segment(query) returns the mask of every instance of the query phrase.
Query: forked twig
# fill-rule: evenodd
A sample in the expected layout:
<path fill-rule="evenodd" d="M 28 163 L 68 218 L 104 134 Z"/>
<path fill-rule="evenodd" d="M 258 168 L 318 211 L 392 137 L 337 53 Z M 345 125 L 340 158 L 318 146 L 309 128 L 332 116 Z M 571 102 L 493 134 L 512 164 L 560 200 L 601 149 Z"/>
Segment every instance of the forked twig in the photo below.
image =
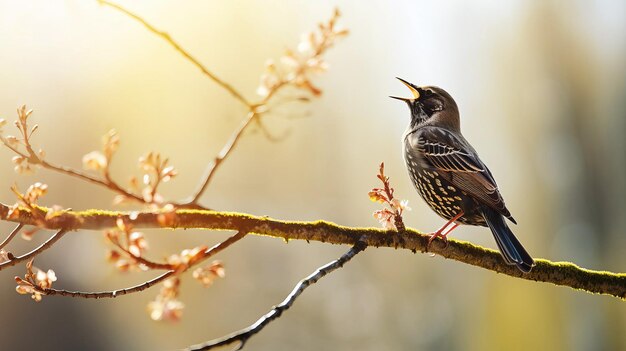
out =
<path fill-rule="evenodd" d="M 97 0 L 100 4 L 109 6 L 119 11 L 140 23 L 151 32 L 163 39 L 186 59 L 196 66 L 209 78 L 226 90 L 248 108 L 248 115 L 233 134 L 214 159 L 207 167 L 198 187 L 189 200 L 177 206 L 187 208 L 202 208 L 198 202 L 222 163 L 230 154 L 243 134 L 255 120 L 259 120 L 268 110 L 268 105 L 274 96 L 288 86 L 295 86 L 311 93 L 315 96 L 319 96 L 322 92 L 312 84 L 308 77 L 309 71 L 323 71 L 325 67 L 321 56 L 333 45 L 335 40 L 348 34 L 346 29 L 337 29 L 335 25 L 340 15 L 339 11 L 335 10 L 334 14 L 327 24 L 322 23 L 318 26 L 320 31 L 319 37 L 311 33 L 306 41 L 311 45 L 311 52 L 303 59 L 290 51 L 285 56 L 291 63 L 293 72 L 284 77 L 276 75 L 275 66 L 271 65 L 271 76 L 273 81 L 266 89 L 262 99 L 257 102 L 252 102 L 243 97 L 241 93 L 229 84 L 219 78 L 183 48 L 166 32 L 160 30 L 138 15 L 115 3 L 105 0 Z M 265 135 L 269 135 L 266 130 L 261 129 Z"/>
<path fill-rule="evenodd" d="M 178 271 L 171 270 L 143 283 L 127 288 L 109 291 L 93 292 L 87 292 L 73 291 L 58 289 L 37 289 L 42 295 L 51 296 L 57 295 L 62 296 L 84 298 L 93 298 L 97 299 L 102 298 L 114 298 L 120 296 L 142 291 L 155 285 L 177 274 L 181 274 L 190 268 L 215 255 L 245 237 L 247 233 L 244 231 L 238 231 L 236 234 L 206 250 L 202 258 L 198 260 L 184 270 L 176 272 Z"/>

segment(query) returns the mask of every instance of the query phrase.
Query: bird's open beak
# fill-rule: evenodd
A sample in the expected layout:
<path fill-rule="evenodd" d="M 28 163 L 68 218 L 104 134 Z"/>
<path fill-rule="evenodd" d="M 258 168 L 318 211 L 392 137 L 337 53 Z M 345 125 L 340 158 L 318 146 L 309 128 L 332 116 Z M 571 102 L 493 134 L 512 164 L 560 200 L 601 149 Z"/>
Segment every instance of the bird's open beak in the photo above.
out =
<path fill-rule="evenodd" d="M 398 97 L 394 96 L 389 96 L 392 98 L 403 101 L 408 102 L 419 99 L 420 95 L 419 91 L 418 91 L 416 86 L 398 77 L 395 77 L 399 80 L 408 88 L 409 88 L 414 97 L 414 99 Z"/>

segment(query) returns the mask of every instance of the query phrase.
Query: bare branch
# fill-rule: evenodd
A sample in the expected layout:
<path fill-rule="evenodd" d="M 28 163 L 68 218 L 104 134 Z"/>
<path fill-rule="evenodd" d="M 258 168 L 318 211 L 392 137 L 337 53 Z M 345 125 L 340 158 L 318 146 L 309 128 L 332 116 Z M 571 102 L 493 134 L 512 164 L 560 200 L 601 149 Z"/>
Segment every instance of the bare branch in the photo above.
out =
<path fill-rule="evenodd" d="M 310 275 L 299 282 L 288 296 L 279 304 L 248 327 L 224 337 L 212 340 L 202 344 L 191 346 L 186 350 L 209 350 L 218 347 L 233 344 L 231 343 L 240 342 L 236 350 L 242 349 L 250 338 L 259 332 L 272 321 L 278 319 L 284 311 L 288 310 L 299 296 L 303 293 L 305 289 L 314 284 L 320 279 L 332 272 L 342 267 L 356 255 L 367 248 L 367 244 L 363 240 L 358 240 L 351 249 L 346 252 L 339 258 L 319 268 Z"/>
<path fill-rule="evenodd" d="M 142 291 L 147 289 L 157 284 L 174 275 L 175 271 L 168 271 L 152 279 L 138 285 L 127 288 L 109 291 L 93 292 L 85 292 L 54 289 L 37 289 L 42 294 L 48 296 L 52 296 L 56 295 L 61 296 L 83 298 L 92 298 L 96 299 L 103 298 L 116 298 L 116 297 Z"/>
<path fill-rule="evenodd" d="M 18 257 L 14 257 L 8 261 L 0 263 L 0 271 L 4 269 L 15 265 L 21 262 L 31 259 L 45 250 L 49 248 L 65 234 L 69 230 L 61 229 L 47 240 L 35 249 L 28 253 Z"/>
<path fill-rule="evenodd" d="M 85 229 L 98 230 L 115 227 L 118 218 L 122 218 L 137 228 L 197 228 L 221 230 L 240 230 L 245 232 L 291 240 L 292 239 L 323 242 L 335 244 L 354 245 L 358 239 L 365 235 L 368 246 L 377 247 L 383 246 L 425 252 L 430 236 L 409 228 L 400 233 L 394 231 L 375 228 L 361 228 L 347 227 L 324 221 L 305 222 L 301 221 L 284 221 L 241 213 L 198 210 L 177 210 L 174 222 L 163 225 L 159 220 L 160 212 L 145 212 L 133 213 L 133 220 L 127 212 L 89 211 L 66 211 L 49 219 L 44 223 L 47 228 L 68 230 Z M 536 259 L 536 265 L 530 273 L 525 274 L 512 266 L 506 265 L 497 251 L 472 244 L 468 242 L 449 239 L 447 247 L 443 240 L 437 239 L 432 242 L 429 252 L 443 257 L 522 279 L 552 283 L 594 293 L 605 294 L 626 299 L 626 273 L 587 270 L 569 262 L 553 262 L 543 259 Z M 10 207 L 0 203 L 0 219 L 31 225 L 40 225 L 36 217 L 26 210 L 19 212 L 18 216 L 7 218 Z M 44 214 L 51 209 L 38 207 Z"/>
<path fill-rule="evenodd" d="M 139 195 L 130 192 L 124 189 L 118 184 L 108 177 L 105 180 L 80 171 L 64 166 L 57 166 L 39 158 L 38 162 L 31 162 L 34 164 L 38 164 L 47 169 L 70 176 L 75 177 L 88 182 L 105 187 L 111 190 L 141 203 L 147 202 Z"/>
<path fill-rule="evenodd" d="M 121 12 L 139 22 L 151 32 L 163 39 L 179 53 L 199 69 L 206 76 L 212 80 L 217 84 L 226 90 L 234 97 L 246 106 L 251 106 L 251 104 L 244 98 L 242 94 L 229 84 L 222 80 L 209 70 L 201 63 L 182 47 L 167 33 L 158 29 L 138 15 L 115 3 L 104 0 L 97 0 L 100 4 L 109 6 Z"/>
<path fill-rule="evenodd" d="M 1 244 L 0 242 L 0 250 L 4 248 L 19 232 L 23 227 L 24 225 L 20 223 L 19 223 L 9 235 Z"/>
<path fill-rule="evenodd" d="M 247 233 L 239 230 L 236 234 L 206 250 L 202 258 L 198 260 L 184 270 L 178 271 L 171 270 L 145 282 L 132 287 L 110 291 L 92 292 L 85 292 L 56 289 L 36 289 L 42 294 L 48 296 L 52 296 L 56 295 L 61 296 L 83 298 L 92 298 L 96 299 L 103 298 L 114 298 L 120 296 L 143 291 L 159 283 L 176 274 L 181 274 L 196 265 L 222 251 L 246 236 Z"/>
<path fill-rule="evenodd" d="M 145 258 L 144 257 L 135 255 L 126 249 L 120 246 L 116 246 L 125 253 L 131 258 L 144 265 L 150 269 L 155 270 L 172 270 L 173 268 L 171 264 L 152 261 Z"/>
<path fill-rule="evenodd" d="M 190 201 L 188 201 L 188 205 L 196 204 L 207 188 L 220 165 L 231 153 L 231 152 L 243 135 L 246 129 L 250 126 L 252 121 L 260 116 L 255 112 L 250 112 L 245 120 L 243 120 L 239 127 L 231 136 L 228 142 L 223 147 L 219 153 L 212 162 L 208 165 L 201 182 Z"/>

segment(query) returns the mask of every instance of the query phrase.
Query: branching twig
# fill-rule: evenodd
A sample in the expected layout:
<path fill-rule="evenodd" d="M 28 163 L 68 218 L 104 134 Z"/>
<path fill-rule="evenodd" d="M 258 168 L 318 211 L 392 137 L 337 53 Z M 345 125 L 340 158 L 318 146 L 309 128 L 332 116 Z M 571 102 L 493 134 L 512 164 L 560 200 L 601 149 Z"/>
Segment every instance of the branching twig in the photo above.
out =
<path fill-rule="evenodd" d="M 405 226 L 403 220 L 402 215 L 405 209 L 411 210 L 407 205 L 408 201 L 402 201 L 394 197 L 394 188 L 391 187 L 389 177 L 384 174 L 384 162 L 379 165 L 379 173 L 377 177 L 383 184 L 383 188 L 373 188 L 368 194 L 372 201 L 385 204 L 389 207 L 373 212 L 375 218 L 382 224 L 384 228 L 397 230 L 401 232 L 405 230 Z"/>
<path fill-rule="evenodd" d="M 53 296 L 53 295 L 84 298 L 93 298 L 97 299 L 102 298 L 112 298 L 137 292 L 140 292 L 157 284 L 176 274 L 180 274 L 192 267 L 213 256 L 227 248 L 244 237 L 247 233 L 239 230 L 236 234 L 206 250 L 202 258 L 198 260 L 184 270 L 179 272 L 175 271 L 169 271 L 143 283 L 132 287 L 110 291 L 92 292 L 85 292 L 56 289 L 36 289 L 42 294 L 48 296 Z"/>
<path fill-rule="evenodd" d="M 19 118 L 17 124 L 22 136 L 21 140 L 11 137 L 6 138 L 0 134 L 0 142 L 6 147 L 11 150 L 17 155 L 14 161 L 19 159 L 17 168 L 24 167 L 30 168 L 31 165 L 36 165 L 46 169 L 104 187 L 128 199 L 131 199 L 144 204 L 155 204 L 154 200 L 154 196 L 147 200 L 142 195 L 134 193 L 125 189 L 112 179 L 109 173 L 109 162 L 104 170 L 103 178 L 94 176 L 84 172 L 65 166 L 54 164 L 44 159 L 41 150 L 39 153 L 34 150 L 30 140 L 33 132 L 29 132 L 28 123 L 32 110 L 27 111 L 25 105 L 18 109 Z M 188 208 L 203 209 L 203 206 L 196 204 L 181 204 L 174 202 L 167 202 L 178 208 Z M 20 143 L 26 151 L 21 151 L 19 147 Z M 7 138 L 13 138 L 13 143 Z M 32 129 L 36 130 L 37 124 Z M 153 190 L 156 191 L 156 186 Z"/>
<path fill-rule="evenodd" d="M 289 240 L 293 239 L 349 245 L 354 245 L 360 237 L 365 236 L 367 245 L 375 247 L 384 246 L 425 252 L 430 236 L 408 228 L 402 233 L 374 228 L 360 228 L 346 227 L 324 221 L 307 222 L 278 220 L 241 213 L 194 210 L 176 210 L 176 221 L 163 226 L 159 219 L 160 212 L 144 212 L 134 213 L 131 220 L 128 212 L 90 211 L 66 211 L 46 221 L 46 227 L 66 230 L 87 229 L 98 230 L 115 227 L 118 218 L 124 218 L 136 228 L 197 228 L 221 230 L 237 230 Z M 583 269 L 570 262 L 553 262 L 542 259 L 536 259 L 536 265 L 530 273 L 523 273 L 514 267 L 505 264 L 499 252 L 463 241 L 449 239 L 447 247 L 442 240 L 435 240 L 429 248 L 430 253 L 511 276 L 528 280 L 547 282 L 595 293 L 612 295 L 626 300 L 626 273 L 616 273 Z M 30 225 L 38 225 L 37 219 L 27 211 L 19 211 L 19 215 L 13 218 L 6 218 L 11 207 L 0 203 L 0 219 Z M 51 209 L 41 207 L 44 213 Z"/>
<path fill-rule="evenodd" d="M 349 261 L 356 255 L 367 248 L 367 244 L 363 240 L 358 240 L 351 249 L 346 252 L 339 258 L 319 268 L 310 275 L 299 282 L 292 291 L 281 303 L 277 305 L 270 311 L 248 327 L 219 339 L 212 340 L 202 344 L 191 346 L 186 350 L 209 350 L 218 347 L 233 344 L 231 343 L 240 342 L 236 350 L 242 349 L 250 338 L 259 332 L 272 321 L 280 317 L 284 311 L 288 310 L 299 296 L 303 293 L 305 289 L 314 284 L 320 279 L 339 268 Z"/>
<path fill-rule="evenodd" d="M 168 33 L 160 30 L 138 15 L 117 4 L 104 0 L 96 0 L 101 4 L 109 6 L 121 12 L 140 23 L 150 31 L 164 40 L 185 58 L 197 67 L 208 77 L 227 91 L 248 108 L 248 114 L 241 124 L 211 163 L 207 167 L 197 189 L 187 202 L 176 207 L 193 208 L 202 208 L 198 204 L 199 199 L 204 193 L 220 165 L 230 154 L 243 134 L 253 122 L 260 119 L 262 115 L 268 112 L 268 105 L 274 96 L 286 87 L 291 86 L 304 90 L 316 96 L 320 95 L 321 91 L 312 84 L 309 78 L 311 72 L 320 72 L 326 69 L 325 63 L 321 56 L 334 44 L 335 40 L 348 34 L 348 30 L 336 28 L 336 23 L 340 15 L 339 10 L 335 11 L 328 23 L 321 23 L 318 27 L 320 34 L 310 33 L 304 44 L 311 50 L 305 54 L 298 55 L 291 51 L 287 52 L 283 58 L 289 63 L 289 74 L 279 74 L 274 64 L 270 64 L 262 82 L 263 97 L 257 102 L 248 101 L 241 93 L 211 72 L 173 39 Z"/>
<path fill-rule="evenodd" d="M 14 257 L 8 261 L 0 263 L 0 271 L 4 269 L 15 265 L 21 262 L 31 259 L 45 250 L 49 248 L 65 234 L 67 233 L 67 230 L 63 229 L 58 230 L 53 236 L 48 239 L 37 248 L 28 253 L 18 257 Z"/>

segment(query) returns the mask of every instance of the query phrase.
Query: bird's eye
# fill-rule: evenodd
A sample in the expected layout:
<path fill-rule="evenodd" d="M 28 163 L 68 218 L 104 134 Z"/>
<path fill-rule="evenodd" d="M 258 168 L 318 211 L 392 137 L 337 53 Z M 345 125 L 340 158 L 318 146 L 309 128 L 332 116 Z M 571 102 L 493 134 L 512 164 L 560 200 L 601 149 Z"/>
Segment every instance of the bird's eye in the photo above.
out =
<path fill-rule="evenodd" d="M 429 89 L 417 88 L 419 89 L 417 89 L 420 95 L 420 98 L 427 98 L 433 95 L 433 91 Z"/>
<path fill-rule="evenodd" d="M 436 112 L 444 110 L 443 109 L 443 102 L 436 98 L 431 98 L 429 99 L 425 99 L 422 104 L 423 105 L 423 109 L 426 114 L 430 116 Z M 432 96 L 432 91 L 431 94 Z M 427 94 L 426 97 L 428 96 Z"/>
<path fill-rule="evenodd" d="M 439 111 L 443 110 L 443 105 L 439 100 L 435 100 L 435 102 L 432 107 L 433 111 Z"/>

